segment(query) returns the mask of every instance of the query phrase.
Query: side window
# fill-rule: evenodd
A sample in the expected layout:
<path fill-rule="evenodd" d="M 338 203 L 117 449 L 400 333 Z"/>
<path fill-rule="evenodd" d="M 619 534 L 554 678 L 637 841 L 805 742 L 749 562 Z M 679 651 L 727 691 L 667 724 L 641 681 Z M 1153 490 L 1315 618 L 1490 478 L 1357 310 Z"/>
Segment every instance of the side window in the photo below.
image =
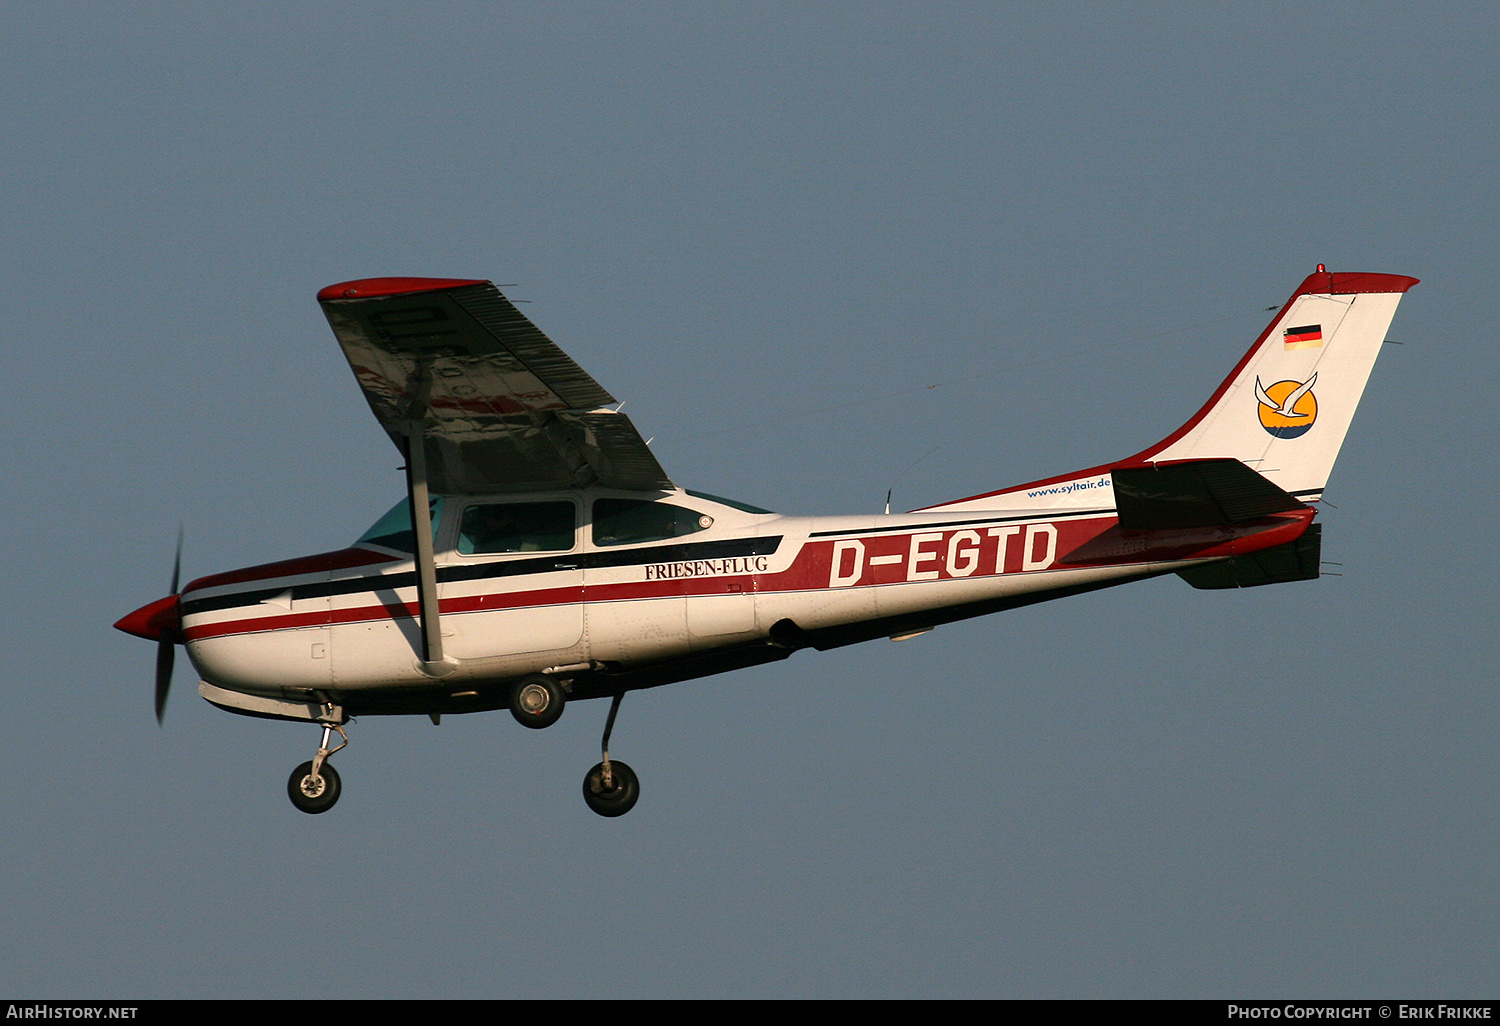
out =
<path fill-rule="evenodd" d="M 713 518 L 694 510 L 661 502 L 624 499 L 599 499 L 593 504 L 592 527 L 593 543 L 598 546 L 609 546 L 644 543 L 688 535 L 708 528 L 713 522 Z"/>
<path fill-rule="evenodd" d="M 461 555 L 473 555 L 571 550 L 574 544 L 576 514 L 574 504 L 566 501 L 547 502 L 476 504 L 466 508 L 461 519 L 457 550 Z"/>

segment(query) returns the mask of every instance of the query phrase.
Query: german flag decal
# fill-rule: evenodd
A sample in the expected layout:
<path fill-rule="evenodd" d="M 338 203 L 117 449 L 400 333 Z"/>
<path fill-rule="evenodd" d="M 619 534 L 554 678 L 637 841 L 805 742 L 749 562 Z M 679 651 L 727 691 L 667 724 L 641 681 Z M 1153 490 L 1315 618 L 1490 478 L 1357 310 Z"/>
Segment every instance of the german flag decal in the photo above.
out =
<path fill-rule="evenodd" d="M 1286 328 L 1283 333 L 1285 350 L 1307 349 L 1320 347 L 1324 344 L 1320 324 Z"/>

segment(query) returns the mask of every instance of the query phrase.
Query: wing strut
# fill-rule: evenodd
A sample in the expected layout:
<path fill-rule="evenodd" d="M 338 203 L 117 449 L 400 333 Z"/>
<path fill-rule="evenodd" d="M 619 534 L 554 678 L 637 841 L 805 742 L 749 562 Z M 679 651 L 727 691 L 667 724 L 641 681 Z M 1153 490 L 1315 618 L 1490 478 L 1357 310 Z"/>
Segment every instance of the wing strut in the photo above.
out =
<path fill-rule="evenodd" d="M 415 563 L 417 575 L 420 622 L 422 630 L 422 658 L 419 669 L 433 677 L 446 676 L 456 668 L 457 660 L 445 658 L 443 653 L 427 473 L 425 436 L 420 421 L 413 420 L 406 438 L 407 444 L 406 470 L 409 501 L 414 532 Z"/>

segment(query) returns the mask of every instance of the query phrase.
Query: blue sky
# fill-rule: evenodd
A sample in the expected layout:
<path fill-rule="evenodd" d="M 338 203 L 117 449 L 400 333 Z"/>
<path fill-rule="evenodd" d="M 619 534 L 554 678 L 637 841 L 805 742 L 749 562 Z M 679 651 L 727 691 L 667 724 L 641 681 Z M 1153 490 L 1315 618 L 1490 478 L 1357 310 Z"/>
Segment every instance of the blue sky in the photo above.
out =
<path fill-rule="evenodd" d="M 20 4 L 0 12 L 6 352 L 18 386 L 7 403 L 11 674 L 0 719 L 9 843 L 0 849 L 9 898 L 0 989 L 26 997 L 1494 996 L 1498 943 L 1495 554 L 1484 529 L 1496 505 L 1495 198 L 1494 5 L 798 4 L 143 4 Z M 400 495 L 399 458 L 365 406 L 312 296 L 331 281 L 390 274 L 489 278 L 617 397 L 678 482 L 788 512 L 839 513 L 924 505 L 1122 457 L 1160 438 L 1195 411 L 1298 282 L 1318 264 L 1423 278 L 1403 303 L 1327 492 L 1323 555 L 1344 575 L 1285 587 L 1205 594 L 1172 577 L 864 646 L 629 696 L 611 748 L 643 776 L 640 806 L 618 821 L 596 819 L 578 798 L 607 707 L 580 702 L 548 732 L 524 732 L 504 712 L 447 720 L 365 718 L 353 726 L 339 808 L 315 819 L 290 808 L 283 780 L 317 743 L 313 729 L 230 717 L 200 702 L 183 667 L 163 729 L 151 717 L 151 648 L 108 625 L 165 590 L 179 522 L 189 576 L 345 545 Z"/>

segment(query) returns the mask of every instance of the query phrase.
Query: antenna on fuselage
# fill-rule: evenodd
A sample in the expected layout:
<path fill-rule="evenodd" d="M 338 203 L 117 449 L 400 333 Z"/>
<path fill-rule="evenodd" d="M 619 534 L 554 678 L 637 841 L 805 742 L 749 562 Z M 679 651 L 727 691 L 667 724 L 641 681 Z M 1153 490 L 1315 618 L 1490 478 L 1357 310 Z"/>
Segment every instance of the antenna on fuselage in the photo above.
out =
<path fill-rule="evenodd" d="M 894 487 L 910 470 L 940 448 L 940 445 L 936 445 L 906 467 L 893 481 L 888 489 L 885 505 L 885 514 L 889 516 L 891 499 Z"/>

